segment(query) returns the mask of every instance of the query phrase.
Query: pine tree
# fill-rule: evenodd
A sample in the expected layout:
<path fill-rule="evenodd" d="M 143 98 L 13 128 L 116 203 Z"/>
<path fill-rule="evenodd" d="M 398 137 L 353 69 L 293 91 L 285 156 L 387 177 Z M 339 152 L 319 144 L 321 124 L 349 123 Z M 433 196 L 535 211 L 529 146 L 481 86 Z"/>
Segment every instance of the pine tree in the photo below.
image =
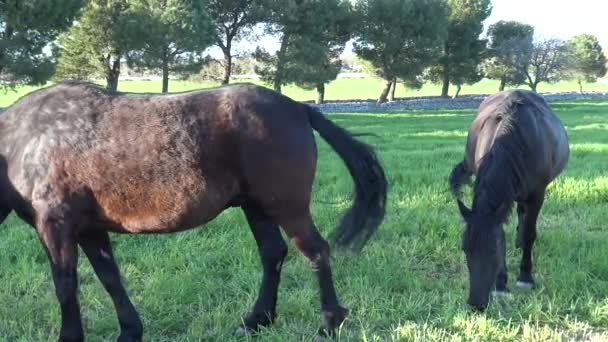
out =
<path fill-rule="evenodd" d="M 54 60 L 52 55 L 45 51 L 45 47 L 54 40 L 61 31 L 69 27 L 82 4 L 84 0 L 1 0 L 0 5 L 0 88 L 7 87 L 13 87 L 24 84 L 35 85 L 44 84 L 52 75 L 54 71 Z"/>

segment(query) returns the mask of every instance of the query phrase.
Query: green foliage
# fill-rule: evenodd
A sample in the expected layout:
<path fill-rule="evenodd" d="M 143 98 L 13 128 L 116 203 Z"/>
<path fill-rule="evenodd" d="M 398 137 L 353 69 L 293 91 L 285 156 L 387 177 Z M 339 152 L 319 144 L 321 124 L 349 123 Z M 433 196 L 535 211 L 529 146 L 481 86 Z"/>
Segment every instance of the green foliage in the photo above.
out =
<path fill-rule="evenodd" d="M 204 1 L 196 0 L 131 0 L 131 18 L 127 30 L 131 36 L 132 44 L 127 55 L 129 64 L 136 67 L 162 70 L 163 80 L 162 92 L 167 92 L 169 72 L 175 72 L 183 74 L 190 74 L 199 71 L 203 60 L 202 53 L 213 41 L 213 27 Z"/>
<path fill-rule="evenodd" d="M 567 42 L 572 52 L 573 61 L 572 70 L 574 77 L 580 85 L 580 90 L 582 93 L 582 82 L 595 83 L 597 79 L 606 75 L 607 69 L 606 67 L 607 61 L 606 57 L 598 40 L 595 36 L 588 34 L 582 34 L 574 37 Z"/>
<path fill-rule="evenodd" d="M 132 36 L 128 29 L 133 25 L 129 22 L 133 19 L 129 12 L 129 2 L 125 0 L 90 0 L 83 9 L 81 15 L 73 26 L 59 38 L 56 50 L 59 55 L 57 71 L 55 75 L 56 79 L 88 78 L 102 76 L 106 79 L 108 89 L 116 90 L 120 70 L 120 63 L 121 59 L 132 45 Z"/>
<path fill-rule="evenodd" d="M 357 23 L 354 32 L 356 38 L 354 49 L 359 57 L 370 62 L 373 68 L 373 74 L 389 82 L 399 79 L 410 85 L 419 83 L 424 70 L 435 62 L 440 55 L 447 32 L 447 24 L 448 10 L 445 0 L 363 0 L 356 3 L 355 10 L 357 17 Z"/>
<path fill-rule="evenodd" d="M 447 88 L 451 82 L 456 85 L 477 83 L 482 78 L 480 66 L 487 42 L 479 38 L 483 30 L 483 21 L 491 14 L 491 0 L 449 0 L 449 6 L 450 12 L 448 22 L 448 31 L 443 53 L 437 66 L 431 69 L 429 76 L 434 83 L 443 83 L 446 92 L 442 96 L 447 96 Z"/>
<path fill-rule="evenodd" d="M 214 41 L 215 45 L 221 49 L 225 59 L 221 62 L 224 72 L 222 83 L 226 84 L 229 83 L 233 65 L 233 43 L 237 42 L 252 35 L 251 29 L 264 18 L 264 0 L 208 0 L 208 11 L 213 21 L 215 30 Z"/>
<path fill-rule="evenodd" d="M 257 47 L 253 55 L 256 61 L 255 71 L 265 83 L 273 84 L 275 91 L 281 91 L 281 87 L 284 85 L 286 56 L 288 45 L 292 36 L 305 35 L 307 30 L 306 21 L 310 18 L 304 14 L 304 7 L 313 5 L 316 0 L 264 0 L 264 10 L 265 14 L 263 20 L 265 24 L 266 33 L 280 37 L 281 47 L 276 53 L 269 52 L 262 48 Z"/>
<path fill-rule="evenodd" d="M 490 57 L 485 66 L 485 73 L 488 78 L 500 80 L 501 84 L 500 91 L 506 85 L 519 85 L 525 82 L 526 77 L 525 71 L 534 47 L 533 43 L 534 29 L 532 26 L 514 21 L 499 21 L 488 28 L 488 36 L 490 40 Z"/>
<path fill-rule="evenodd" d="M 346 0 L 327 0 L 317 2 L 308 15 L 310 30 L 307 34 L 293 35 L 286 52 L 285 83 L 293 83 L 305 89 L 317 88 L 319 95 L 318 102 L 323 102 L 325 84 L 336 79 L 341 69 L 342 63 L 339 57 L 343 51 L 346 43 L 350 38 L 351 32 L 354 22 L 350 2 Z"/>
<path fill-rule="evenodd" d="M 265 83 L 269 84 L 278 78 L 276 67 L 278 64 L 278 58 L 277 54 L 273 54 L 258 46 L 255 51 L 252 55 L 256 62 L 254 69 L 255 73 L 260 76 L 260 79 Z"/>
<path fill-rule="evenodd" d="M 256 70 L 264 80 L 275 85 L 275 89 L 279 89 L 283 84 L 294 83 L 306 88 L 321 87 L 326 83 L 336 78 L 341 68 L 341 62 L 338 58 L 350 36 L 350 32 L 353 24 L 350 2 L 346 0 L 315 0 L 293 1 L 269 1 L 265 4 L 269 10 L 268 23 L 268 32 L 281 35 L 281 48 L 275 55 L 261 49 L 257 49 L 254 55 L 258 63 Z"/>
<path fill-rule="evenodd" d="M 44 84 L 52 75 L 54 70 L 54 61 L 53 57 L 44 52 L 44 48 L 55 39 L 60 32 L 70 26 L 75 15 L 82 4 L 84 0 L 1 0 L 0 5 L 0 88 L 27 84 L 32 85 Z"/>
<path fill-rule="evenodd" d="M 224 79 L 225 65 L 220 61 L 209 56 L 204 59 L 202 69 L 196 75 L 191 75 L 188 79 L 195 82 L 203 82 L 210 81 L 215 84 L 219 83 L 223 83 Z M 231 69 L 233 74 L 241 76 L 245 75 L 250 76 L 254 74 L 255 60 L 252 56 L 245 56 L 243 57 L 233 58 Z"/>
<path fill-rule="evenodd" d="M 538 84 L 542 82 L 555 83 L 568 78 L 572 63 L 571 53 L 568 47 L 563 41 L 556 39 L 550 39 L 539 41 L 534 43 L 528 62 L 524 70 L 526 78 L 525 84 L 529 86 L 532 90 L 536 91 Z"/>

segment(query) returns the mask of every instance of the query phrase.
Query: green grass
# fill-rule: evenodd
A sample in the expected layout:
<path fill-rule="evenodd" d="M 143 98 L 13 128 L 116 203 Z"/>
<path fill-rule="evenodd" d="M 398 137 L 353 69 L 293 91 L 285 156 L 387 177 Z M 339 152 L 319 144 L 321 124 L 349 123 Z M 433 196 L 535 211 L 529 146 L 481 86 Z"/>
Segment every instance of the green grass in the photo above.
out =
<path fill-rule="evenodd" d="M 327 85 L 326 90 L 326 100 L 347 99 L 376 99 L 383 88 L 383 81 L 369 78 L 341 78 Z M 160 80 L 156 81 L 119 81 L 119 90 L 133 92 L 158 92 L 162 89 Z M 440 95 L 441 91 L 440 86 L 427 83 L 423 88 L 417 91 L 407 89 L 400 84 L 396 92 L 396 97 Z M 480 82 L 471 86 L 464 86 L 461 93 L 466 94 L 493 93 L 498 90 L 498 81 L 484 79 Z M 169 88 L 170 92 L 174 92 L 213 87 L 219 84 L 212 82 L 197 83 L 186 81 L 170 81 Z M 293 85 L 283 87 L 283 93 L 297 100 L 315 100 L 317 91 L 303 89 Z M 538 91 L 545 92 L 578 91 L 578 86 L 575 82 L 565 81 L 554 84 L 540 84 Z M 6 106 L 12 103 L 18 98 L 35 89 L 31 87 L 21 87 L 16 92 L 0 93 L 0 106 Z M 585 90 L 608 91 L 608 83 L 597 83 L 583 85 Z M 452 87 L 450 94 L 454 94 L 456 90 Z M 259 80 L 254 83 L 262 84 Z"/>
<path fill-rule="evenodd" d="M 414 111 L 389 113 L 329 114 L 332 119 L 356 132 L 372 132 L 381 136 L 365 138 L 377 147 L 390 181 L 389 205 L 386 220 L 359 257 L 336 254 L 332 257 L 335 283 L 342 302 L 352 313 L 340 332 L 341 340 L 364 341 L 606 341 L 608 321 L 608 179 L 606 172 L 608 145 L 608 102 L 592 101 L 554 103 L 553 107 L 567 125 L 572 151 L 568 168 L 550 187 L 539 222 L 539 236 L 535 250 L 535 272 L 539 287 L 531 291 L 516 290 L 512 285 L 517 273 L 520 253 L 514 249 L 514 220 L 507 226 L 509 275 L 512 295 L 496 300 L 484 314 L 472 314 L 465 305 L 468 279 L 463 254 L 460 249 L 461 225 L 456 206 L 447 192 L 447 176 L 452 166 L 462 159 L 466 132 L 474 114 L 474 110 L 440 111 Z M 113 236 L 114 246 L 129 292 L 144 321 L 146 341 L 231 341 L 233 329 L 255 300 L 261 276 L 261 269 L 255 244 L 241 211 L 235 209 L 227 211 L 204 228 L 171 235 L 153 236 Z M 57 337 L 59 325 L 59 314 L 46 257 L 33 231 L 12 215 L 0 228 L 0 341 L 50 341 Z M 280 286 L 277 323 L 261 333 L 259 341 L 298 341 L 311 339 L 319 323 L 319 310 L 317 285 L 305 259 L 291 246 Z M 336 226 L 339 212 L 346 208 L 352 191 L 351 179 L 338 157 L 319 139 L 319 160 L 313 200 L 313 215 L 324 237 Z M 80 261 L 81 304 L 88 341 L 108 341 L 117 338 L 118 327 L 112 304 L 84 257 Z"/>

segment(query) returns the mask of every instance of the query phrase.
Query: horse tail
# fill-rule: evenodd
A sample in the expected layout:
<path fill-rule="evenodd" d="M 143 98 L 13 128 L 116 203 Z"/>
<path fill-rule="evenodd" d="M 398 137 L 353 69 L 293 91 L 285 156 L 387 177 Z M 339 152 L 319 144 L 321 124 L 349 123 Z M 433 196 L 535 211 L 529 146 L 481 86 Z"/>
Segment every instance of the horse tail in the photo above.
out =
<path fill-rule="evenodd" d="M 462 185 L 466 183 L 470 183 L 470 178 L 472 174 L 467 168 L 465 161 L 463 160 L 454 167 L 451 173 L 449 178 L 450 190 L 455 197 L 459 199 L 462 197 L 461 189 Z"/>
<path fill-rule="evenodd" d="M 387 191 L 387 181 L 384 171 L 374 150 L 371 146 L 356 139 L 351 133 L 327 119 L 323 113 L 315 108 L 307 105 L 310 123 L 313 129 L 317 131 L 320 135 L 336 152 L 342 159 L 350 173 L 355 185 L 355 197 L 353 205 L 346 213 L 333 233 L 330 238 L 338 247 L 347 247 L 358 252 L 362 248 L 378 228 L 384 217 L 386 209 Z"/>

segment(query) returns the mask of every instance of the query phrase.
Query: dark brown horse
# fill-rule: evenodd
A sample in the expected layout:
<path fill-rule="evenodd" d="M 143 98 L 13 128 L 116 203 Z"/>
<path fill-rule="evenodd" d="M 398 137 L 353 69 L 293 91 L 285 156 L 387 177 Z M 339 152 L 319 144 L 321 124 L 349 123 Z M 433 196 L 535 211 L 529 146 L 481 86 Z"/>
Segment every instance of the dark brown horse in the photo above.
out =
<path fill-rule="evenodd" d="M 121 328 L 120 341 L 141 340 L 143 328 L 140 319 L 123 286 L 112 252 L 108 232 L 129 233 L 169 233 L 196 227 L 210 221 L 228 207 L 242 207 L 258 246 L 263 268 L 263 278 L 258 298 L 241 330 L 253 330 L 274 322 L 281 265 L 288 250 L 279 230 L 280 225 L 294 245 L 309 259 L 320 286 L 322 325 L 319 334 L 331 334 L 344 320 L 347 311 L 339 305 L 331 275 L 328 244 L 315 229 L 309 208 L 317 158 L 313 128 L 340 154 L 354 180 L 356 192 L 353 206 L 346 214 L 335 233 L 337 246 L 361 248 L 383 220 L 387 185 L 383 170 L 371 147 L 355 139 L 346 131 L 333 123 L 317 110 L 262 87 L 246 84 L 168 95 L 110 93 L 92 84 L 70 82 L 37 91 L 22 98 L 0 116 L 0 216 L 2 220 L 12 211 L 35 228 L 48 254 L 62 317 L 60 340 L 79 341 L 84 339 L 77 292 L 77 245 L 81 247 L 114 303 Z"/>
<path fill-rule="evenodd" d="M 469 130 L 464 160 L 453 169 L 450 178 L 451 191 L 457 196 L 459 209 L 466 223 L 466 229 L 463 236 L 463 249 L 466 255 L 470 285 L 468 303 L 479 310 L 487 307 L 491 290 L 507 291 L 507 272 L 505 258 L 505 238 L 502 224 L 506 221 L 514 202 L 517 202 L 517 211 L 519 218 L 517 244 L 523 251 L 517 287 L 531 288 L 534 284 L 531 255 L 536 235 L 536 222 L 544 200 L 546 187 L 566 166 L 569 156 L 569 150 L 567 134 L 561 122 L 541 96 L 533 92 L 522 90 L 512 90 L 499 93 L 488 98 L 481 104 L 478 115 Z M 460 186 L 469 180 L 472 174 L 476 175 L 472 208 L 468 209 L 460 199 Z"/>

